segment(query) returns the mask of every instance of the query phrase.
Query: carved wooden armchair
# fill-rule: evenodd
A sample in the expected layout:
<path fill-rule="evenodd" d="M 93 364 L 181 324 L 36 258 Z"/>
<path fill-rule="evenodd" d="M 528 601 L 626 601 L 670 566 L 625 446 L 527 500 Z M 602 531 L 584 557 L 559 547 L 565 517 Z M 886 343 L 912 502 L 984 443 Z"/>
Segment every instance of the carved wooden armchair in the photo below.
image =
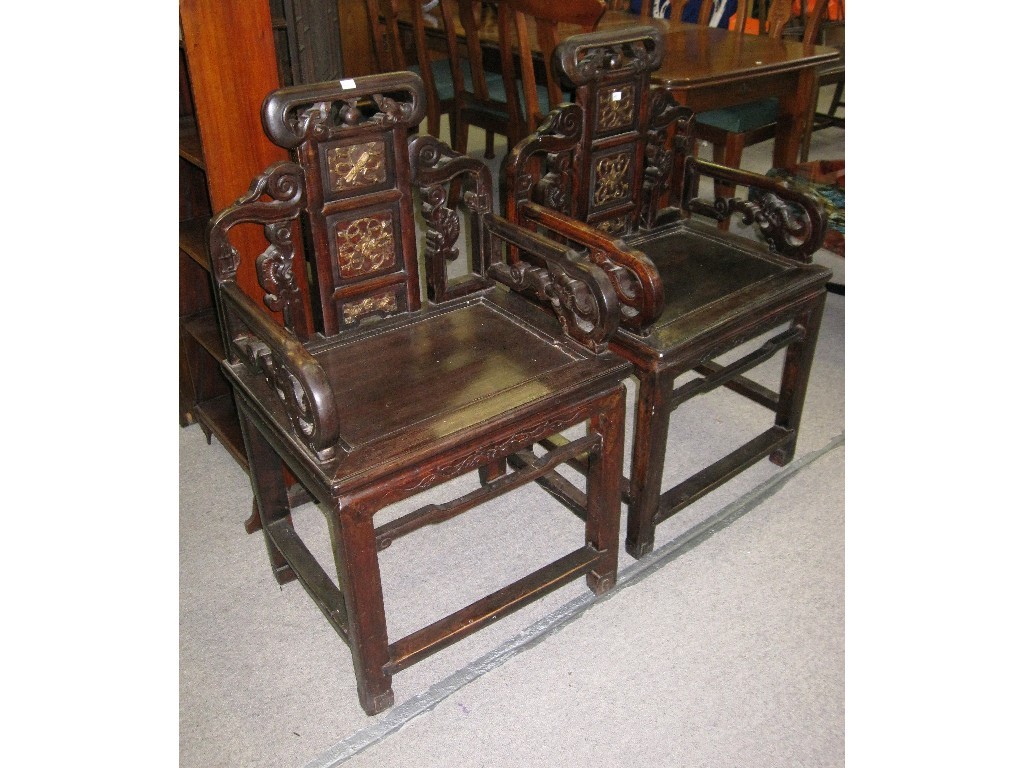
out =
<path fill-rule="evenodd" d="M 457 154 L 431 136 L 408 137 L 425 111 L 422 80 L 409 72 L 282 89 L 269 95 L 262 108 L 265 131 L 275 143 L 292 151 L 293 162 L 276 163 L 255 180 L 248 194 L 214 218 L 210 231 L 227 355 L 224 365 L 240 410 L 254 491 L 274 573 L 280 583 L 298 579 L 352 651 L 360 703 L 372 715 L 393 704 L 392 675 L 519 607 L 583 575 L 595 594 L 611 588 L 616 576 L 623 438 L 625 362 L 606 349 L 617 324 L 617 300 L 607 277 L 579 254 L 494 215 L 486 165 Z M 579 455 L 587 460 L 587 514 L 580 548 L 404 638 L 389 642 L 377 553 L 396 539 L 518 488 Z M 287 502 L 282 463 L 302 482 L 327 516 L 340 590 L 298 537 Z M 256 260 L 267 306 L 285 317 L 282 327 L 234 282 L 240 256 L 228 239 L 233 226 L 263 226 L 269 246 Z M 390 522 L 374 525 L 379 510 L 475 470 L 480 472 L 481 487 L 456 499 L 425 505 Z M 509 472 L 505 457 L 552 433 L 583 423 L 582 437 L 548 453 L 536 468 Z M 446 199 L 457 177 L 473 268 L 460 280 L 449 280 L 444 267 L 460 243 L 459 216 Z M 427 301 L 421 301 L 412 188 L 420 188 L 426 227 Z M 297 281 L 306 269 L 295 244 L 300 223 L 311 267 L 313 313 L 303 303 Z M 534 260 L 509 266 L 501 257 L 511 245 Z M 521 293 L 549 303 L 555 316 Z"/>
<path fill-rule="evenodd" d="M 825 217 L 815 202 L 766 177 L 699 160 L 693 153 L 693 114 L 678 105 L 665 89 L 648 84 L 664 53 L 661 31 L 651 26 L 575 35 L 559 44 L 555 62 L 568 86 L 576 88 L 576 102 L 554 110 L 537 132 L 520 142 L 505 160 L 503 187 L 506 216 L 588 252 L 590 260 L 609 274 L 619 298 L 622 320 L 610 347 L 634 363 L 639 383 L 630 477 L 623 482 L 628 509 L 626 549 L 637 558 L 652 550 L 656 525 L 766 456 L 781 466 L 792 459 L 830 271 L 809 263 L 824 237 Z M 694 396 L 722 386 L 749 398 L 775 414 L 770 428 L 665 492 L 661 492 L 670 413 Z M 785 359 L 780 391 L 773 392 L 741 375 L 784 349 Z M 751 199 L 700 200 L 697 195 L 700 178 L 752 188 Z M 715 224 L 737 213 L 758 227 L 768 244 L 717 230 Z M 715 360 L 738 346 L 787 324 L 757 350 L 725 365 Z M 571 490 L 552 482 L 550 492 L 576 506 Z M 668 190 L 672 178 L 684 178 L 682 189 Z M 696 375 L 678 387 L 674 381 L 688 371 Z M 672 207 L 659 208 L 664 197 Z"/>

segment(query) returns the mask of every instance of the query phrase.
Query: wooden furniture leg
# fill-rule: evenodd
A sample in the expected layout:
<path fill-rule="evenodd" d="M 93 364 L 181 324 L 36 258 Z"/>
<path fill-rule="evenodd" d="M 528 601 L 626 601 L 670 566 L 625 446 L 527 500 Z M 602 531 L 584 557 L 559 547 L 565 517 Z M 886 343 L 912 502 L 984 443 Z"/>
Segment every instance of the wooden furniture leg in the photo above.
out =
<path fill-rule="evenodd" d="M 664 370 L 638 371 L 639 384 L 637 394 L 628 517 L 625 547 L 628 553 L 638 559 L 653 550 L 655 519 L 658 512 L 670 416 L 672 411 L 671 399 L 674 375 Z"/>
<path fill-rule="evenodd" d="M 254 427 L 247 416 L 239 409 L 239 417 L 243 438 L 250 464 L 249 474 L 254 494 L 254 504 L 258 513 L 259 526 L 263 531 L 273 573 L 278 583 L 283 585 L 296 579 L 296 575 L 270 536 L 270 526 L 277 522 L 283 522 L 290 527 L 292 523 L 287 488 L 284 478 L 284 464 L 259 430 Z"/>
<path fill-rule="evenodd" d="M 792 439 L 788 444 L 773 451 L 768 458 L 779 467 L 788 464 L 794 456 L 798 432 L 811 369 L 827 293 L 822 293 L 806 312 L 794 319 L 792 328 L 803 328 L 805 334 L 803 339 L 792 344 L 787 348 L 780 389 L 775 424 L 792 432 Z"/>
<path fill-rule="evenodd" d="M 613 587 L 616 580 L 619 526 L 620 492 L 624 446 L 625 389 L 621 386 L 607 398 L 602 411 L 589 419 L 588 432 L 602 436 L 601 448 L 590 452 L 588 457 L 586 539 L 587 543 L 605 554 L 587 574 L 587 584 L 596 596 L 603 594 Z"/>
<path fill-rule="evenodd" d="M 346 504 L 345 500 L 336 500 L 330 527 L 332 544 L 339 581 L 347 612 L 348 643 L 350 647 L 357 681 L 357 690 L 360 703 L 367 714 L 374 715 L 393 705 L 394 697 L 391 683 L 392 675 L 384 669 L 390 658 L 376 539 L 372 518 L 372 511 Z"/>

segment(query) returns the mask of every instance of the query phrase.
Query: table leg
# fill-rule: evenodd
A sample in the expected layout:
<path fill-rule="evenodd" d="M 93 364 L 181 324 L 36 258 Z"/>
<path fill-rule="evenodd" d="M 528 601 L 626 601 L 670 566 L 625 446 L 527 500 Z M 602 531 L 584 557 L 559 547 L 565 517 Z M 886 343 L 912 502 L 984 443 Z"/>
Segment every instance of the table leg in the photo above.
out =
<path fill-rule="evenodd" d="M 796 164 L 808 118 L 808 108 L 813 97 L 816 73 L 814 68 L 805 68 L 798 73 L 793 90 L 780 99 L 780 107 L 779 120 L 774 142 L 773 157 L 773 166 L 777 168 L 791 167 Z"/>

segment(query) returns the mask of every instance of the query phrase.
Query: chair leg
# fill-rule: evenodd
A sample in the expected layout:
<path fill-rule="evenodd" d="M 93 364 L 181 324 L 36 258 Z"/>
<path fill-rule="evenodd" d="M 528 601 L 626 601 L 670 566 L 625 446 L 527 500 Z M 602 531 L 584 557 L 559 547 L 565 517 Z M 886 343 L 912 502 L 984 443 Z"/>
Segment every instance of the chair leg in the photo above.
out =
<path fill-rule="evenodd" d="M 493 462 L 480 467 L 478 471 L 481 484 L 485 485 L 505 475 L 507 470 L 507 462 L 504 457 Z"/>
<path fill-rule="evenodd" d="M 601 412 L 590 418 L 587 431 L 602 436 L 601 450 L 591 452 L 587 470 L 587 502 L 586 539 L 588 544 L 606 553 L 587 575 L 588 587 L 597 595 L 605 594 L 616 583 L 620 511 L 621 482 L 624 442 L 625 389 L 621 384 L 606 400 L 606 404 Z"/>
<path fill-rule="evenodd" d="M 347 612 L 348 642 L 351 650 L 360 704 L 368 715 L 377 714 L 393 705 L 394 696 L 391 684 L 391 675 L 384 670 L 385 664 L 390 660 L 387 631 L 375 534 L 371 514 L 345 506 L 341 500 L 336 500 L 330 527 L 332 544 L 339 581 Z"/>
<path fill-rule="evenodd" d="M 492 159 L 495 157 L 494 148 L 494 132 L 487 129 L 485 137 L 485 152 L 484 157 L 487 159 Z"/>
<path fill-rule="evenodd" d="M 671 398 L 674 376 L 666 371 L 640 371 L 636 407 L 625 549 L 630 555 L 639 559 L 653 550 L 655 519 L 658 511 L 671 408 Z"/>
<path fill-rule="evenodd" d="M 839 106 L 843 103 L 842 101 L 844 93 L 844 85 L 845 77 L 841 76 L 837 81 L 831 102 L 827 112 L 828 117 L 831 119 L 835 117 L 835 114 Z"/>
<path fill-rule="evenodd" d="M 784 466 L 792 460 L 795 454 L 796 443 L 812 364 L 827 294 L 823 292 L 820 298 L 808 311 L 794 319 L 793 326 L 803 326 L 805 330 L 804 338 L 788 347 L 783 370 L 775 424 L 793 432 L 790 441 L 784 446 L 773 451 L 769 458 L 771 462 L 779 466 Z"/>
<path fill-rule="evenodd" d="M 242 412 L 238 413 L 248 460 L 250 480 L 254 494 L 254 505 L 258 514 L 274 576 L 278 583 L 284 584 L 296 580 L 296 575 L 272 539 L 269 527 L 276 521 L 286 520 L 290 523 L 290 509 L 283 462 L 259 431 Z"/>
<path fill-rule="evenodd" d="M 456 113 L 454 110 L 448 113 L 450 146 L 456 147 L 458 138 L 458 129 L 456 117 Z"/>
<path fill-rule="evenodd" d="M 459 118 L 456 122 L 456 133 L 454 147 L 459 153 L 466 154 L 468 145 L 468 137 L 469 125 L 467 121 Z"/>

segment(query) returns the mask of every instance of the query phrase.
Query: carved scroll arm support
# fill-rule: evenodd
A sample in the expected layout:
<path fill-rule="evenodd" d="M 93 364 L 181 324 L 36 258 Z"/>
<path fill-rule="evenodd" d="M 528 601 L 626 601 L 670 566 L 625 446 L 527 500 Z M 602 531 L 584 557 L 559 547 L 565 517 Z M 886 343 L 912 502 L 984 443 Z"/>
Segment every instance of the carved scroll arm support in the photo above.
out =
<path fill-rule="evenodd" d="M 736 213 L 741 214 L 744 224 L 755 224 L 773 251 L 802 262 L 810 262 L 812 256 L 822 245 L 827 224 L 826 213 L 817 201 L 773 178 L 760 174 L 720 165 L 688 155 L 684 163 L 684 178 L 681 205 L 687 212 L 703 214 L 721 222 Z M 701 176 L 735 186 L 747 186 L 750 190 L 749 199 L 716 197 L 713 201 L 697 197 Z"/>
<path fill-rule="evenodd" d="M 294 437 L 310 449 L 319 461 L 328 461 L 336 457 L 339 442 L 340 422 L 333 390 L 323 368 L 291 331 L 278 324 L 231 280 L 220 284 L 220 293 L 225 313 L 232 317 L 232 336 L 229 341 L 229 367 L 243 366 L 252 376 L 262 376 L 287 415 Z"/>
<path fill-rule="evenodd" d="M 485 277 L 491 258 L 488 243 L 481 237 L 482 217 L 493 210 L 492 179 L 489 167 L 480 160 L 460 154 L 428 134 L 411 138 L 408 145 L 412 171 L 412 183 L 420 188 L 426 240 L 425 258 L 428 296 L 431 301 L 441 302 L 487 288 L 492 284 Z M 466 213 L 473 274 L 459 281 L 457 285 L 450 284 L 447 273 L 447 263 L 458 259 L 461 234 L 459 207 Z"/>
<path fill-rule="evenodd" d="M 502 187 L 504 209 L 508 218 L 515 221 L 518 203 L 527 200 L 533 200 L 567 213 L 571 213 L 569 206 L 573 191 L 571 187 L 571 176 L 567 168 L 549 168 L 547 174 L 543 173 L 542 160 L 561 156 L 568 162 L 568 156 L 577 146 L 582 136 L 583 117 L 581 107 L 576 104 L 567 104 L 554 109 L 536 131 L 512 149 L 503 162 L 504 183 Z"/>
<path fill-rule="evenodd" d="M 524 202 L 519 207 L 521 221 L 535 223 L 587 249 L 588 259 L 608 275 L 620 305 L 622 325 L 636 332 L 641 332 L 660 316 L 664 308 L 664 286 L 656 267 L 644 253 L 629 247 L 620 239 L 612 238 L 603 232 L 558 212 L 532 202 Z"/>
<path fill-rule="evenodd" d="M 490 277 L 515 290 L 550 304 L 566 334 L 594 351 L 604 351 L 620 320 L 619 303 L 610 280 L 604 272 L 573 250 L 506 220 L 488 214 L 485 218 L 487 234 L 528 255 L 526 259 L 509 264 L 500 261 L 491 265 L 488 271 Z"/>

